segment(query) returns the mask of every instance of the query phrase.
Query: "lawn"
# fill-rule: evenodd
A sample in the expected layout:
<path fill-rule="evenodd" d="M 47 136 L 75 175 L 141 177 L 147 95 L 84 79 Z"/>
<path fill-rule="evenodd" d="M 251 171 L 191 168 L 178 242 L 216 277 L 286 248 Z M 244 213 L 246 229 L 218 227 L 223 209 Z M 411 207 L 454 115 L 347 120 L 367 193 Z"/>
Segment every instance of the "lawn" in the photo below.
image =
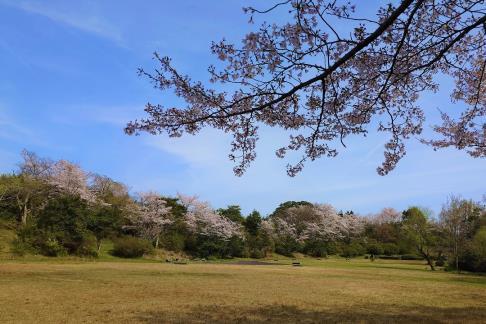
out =
<path fill-rule="evenodd" d="M 149 262 L 90 262 L 78 260 L 42 260 L 35 261 L 3 261 L 0 265 L 0 318 L 2 322 L 74 323 L 79 322 L 137 322 L 141 323 L 164 322 L 301 322 L 381 322 L 400 321 L 445 322 L 449 321 L 474 322 L 486 322 L 486 276 L 458 275 L 441 271 L 430 272 L 423 263 L 398 261 L 343 260 L 339 259 L 320 260 L 304 259 L 302 267 L 292 267 L 286 259 L 275 265 L 244 265 L 227 263 L 191 263 L 183 265 Z"/>

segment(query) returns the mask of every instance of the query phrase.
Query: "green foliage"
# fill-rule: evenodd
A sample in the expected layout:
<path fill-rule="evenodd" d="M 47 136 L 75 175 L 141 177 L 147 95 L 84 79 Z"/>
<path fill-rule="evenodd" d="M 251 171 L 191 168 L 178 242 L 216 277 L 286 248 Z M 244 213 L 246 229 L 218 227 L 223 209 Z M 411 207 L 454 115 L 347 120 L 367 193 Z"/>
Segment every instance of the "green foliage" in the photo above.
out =
<path fill-rule="evenodd" d="M 225 217 L 234 222 L 241 224 L 243 224 L 245 220 L 241 213 L 241 207 L 237 205 L 231 205 L 226 208 L 222 208 L 217 210 L 217 211 L 220 215 Z"/>
<path fill-rule="evenodd" d="M 282 255 L 291 257 L 294 253 L 303 251 L 302 250 L 302 246 L 291 237 L 286 236 L 282 236 L 275 240 L 275 252 Z"/>
<path fill-rule="evenodd" d="M 459 261 L 460 268 L 468 271 L 481 272 L 486 272 L 486 227 L 481 227 L 474 236 L 473 240 L 467 244 L 464 251 L 461 255 Z"/>
<path fill-rule="evenodd" d="M 328 254 L 328 249 L 329 251 L 328 245 L 330 245 L 326 242 L 317 240 L 310 240 L 306 241 L 303 248 L 303 252 L 308 255 L 316 257 L 326 257 Z"/>
<path fill-rule="evenodd" d="M 441 267 L 445 265 L 445 261 L 443 259 L 439 259 L 435 261 L 435 266 Z"/>
<path fill-rule="evenodd" d="M 67 255 L 67 251 L 58 240 L 54 237 L 47 236 L 41 240 L 37 246 L 42 255 L 54 257 Z"/>
<path fill-rule="evenodd" d="M 402 259 L 400 255 L 380 255 L 379 257 L 380 259 L 391 260 L 400 260 Z"/>
<path fill-rule="evenodd" d="M 355 257 L 360 256 L 365 254 L 366 250 L 363 246 L 363 245 L 358 242 L 352 242 L 349 244 L 345 244 L 341 247 L 342 251 L 341 256 L 346 257 Z"/>
<path fill-rule="evenodd" d="M 18 235 L 23 245 L 30 245 L 32 249 L 42 254 L 49 256 L 56 256 L 68 254 L 73 254 L 83 256 L 96 256 L 97 250 L 93 238 L 93 234 L 88 231 L 87 224 L 90 216 L 88 207 L 86 203 L 78 197 L 66 195 L 62 195 L 51 199 L 34 220 L 19 228 Z"/>
<path fill-rule="evenodd" d="M 423 260 L 424 258 L 420 256 L 418 256 L 414 254 L 403 254 L 405 255 L 401 255 L 401 259 L 404 260 Z"/>
<path fill-rule="evenodd" d="M 173 230 L 162 236 L 161 241 L 162 246 L 169 250 L 177 252 L 180 252 L 184 250 L 186 245 L 186 236 L 183 232 L 179 232 Z"/>
<path fill-rule="evenodd" d="M 399 254 L 400 250 L 396 243 L 385 243 L 383 245 L 382 243 L 383 253 L 385 255 L 395 255 Z"/>
<path fill-rule="evenodd" d="M 184 252 L 198 257 L 213 258 L 245 257 L 262 258 L 274 252 L 288 256 L 298 252 L 317 257 L 332 255 L 354 257 L 367 253 L 377 256 L 407 260 L 419 260 L 426 259 L 430 266 L 443 265 L 445 260 L 452 264 L 451 247 L 455 244 L 454 260 L 463 269 L 471 271 L 486 271 L 486 208 L 479 203 L 458 198 L 441 213 L 442 224 L 434 222 L 431 211 L 420 207 L 412 207 L 405 211 L 401 222 L 397 219 L 368 222 L 362 237 L 329 238 L 305 236 L 308 225 L 316 216 L 311 208 L 312 204 L 306 201 L 288 201 L 280 204 L 270 216 L 269 220 L 283 220 L 290 221 L 295 232 L 262 227 L 263 217 L 255 210 L 244 219 L 239 205 L 232 205 L 218 210 L 219 214 L 234 222 L 241 224 L 244 229 L 243 235 L 225 239 L 195 234 L 188 230 L 185 215 L 187 210 L 176 198 L 164 197 L 167 206 L 171 207 L 172 221 L 159 238 L 161 246 L 171 251 Z M 136 238 L 136 231 L 129 228 L 129 216 L 136 212 L 133 206 L 135 202 L 130 196 L 126 186 L 107 177 L 95 175 L 89 185 L 91 192 L 97 198 L 89 203 L 79 197 L 66 194 L 62 189 L 53 186 L 43 177 L 36 176 L 36 170 L 25 164 L 19 173 L 0 175 L 0 252 L 20 254 L 41 254 L 50 256 L 74 255 L 96 257 L 104 240 L 126 234 L 132 235 L 115 239 L 113 254 L 125 257 L 139 257 L 152 251 L 152 246 L 147 241 Z M 446 224 L 460 226 L 462 230 L 453 240 L 451 235 L 452 227 Z M 40 159 L 31 154 L 41 167 L 49 165 L 49 161 Z M 301 206 L 294 218 L 287 209 Z M 5 246 L 4 232 L 13 234 Z M 350 211 L 340 215 L 352 215 Z M 442 216 L 460 216 L 452 218 Z"/>
<path fill-rule="evenodd" d="M 12 242 L 11 251 L 14 255 L 20 256 L 24 256 L 29 254 L 33 254 L 37 252 L 38 251 L 33 248 L 33 246 L 19 239 L 16 239 Z"/>
<path fill-rule="evenodd" d="M 441 232 L 438 226 L 430 221 L 421 209 L 417 207 L 412 207 L 404 212 L 402 227 L 405 239 L 415 248 L 415 252 L 426 259 L 431 269 L 434 270 L 434 264 L 433 260 L 437 258 L 437 255 L 441 253 Z"/>
<path fill-rule="evenodd" d="M 255 210 L 251 213 L 251 214 L 247 216 L 244 222 L 245 229 L 246 229 L 249 234 L 254 236 L 258 235 L 261 226 L 262 218 L 259 212 Z"/>
<path fill-rule="evenodd" d="M 275 210 L 269 217 L 273 217 L 283 212 L 287 209 L 294 207 L 305 206 L 311 206 L 313 205 L 309 202 L 305 201 L 287 201 L 285 202 L 280 204 Z"/>
<path fill-rule="evenodd" d="M 234 236 L 228 240 L 223 240 L 217 237 L 198 235 L 191 235 L 186 241 L 186 252 L 198 257 L 204 258 L 215 257 L 219 258 L 240 257 L 244 256 L 245 246 L 244 241 L 240 238 Z"/>
<path fill-rule="evenodd" d="M 370 243 L 367 245 L 366 252 L 373 255 L 379 255 L 383 254 L 383 248 L 381 244 L 374 242 L 375 243 Z"/>
<path fill-rule="evenodd" d="M 114 243 L 112 254 L 119 257 L 126 258 L 138 258 L 144 255 L 148 254 L 153 253 L 153 247 L 151 242 L 147 240 L 135 237 L 129 236 L 125 236 L 114 239 L 113 243 Z"/>
<path fill-rule="evenodd" d="M 107 238 L 116 236 L 121 230 L 123 221 L 122 216 L 122 210 L 117 206 L 100 205 L 93 207 L 88 214 L 87 224 L 87 228 L 94 236 L 97 249 L 98 251 L 102 240 Z"/>

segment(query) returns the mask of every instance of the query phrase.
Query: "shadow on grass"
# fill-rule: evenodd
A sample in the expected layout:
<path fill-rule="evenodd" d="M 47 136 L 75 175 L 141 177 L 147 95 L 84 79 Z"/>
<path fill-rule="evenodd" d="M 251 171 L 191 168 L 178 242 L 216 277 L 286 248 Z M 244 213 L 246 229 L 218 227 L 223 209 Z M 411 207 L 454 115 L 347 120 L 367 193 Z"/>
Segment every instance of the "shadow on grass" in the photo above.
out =
<path fill-rule="evenodd" d="M 330 309 L 319 311 L 304 310 L 294 306 L 278 305 L 271 305 L 253 308 L 225 307 L 214 306 L 202 306 L 190 309 L 187 313 L 152 312 L 140 314 L 135 319 L 146 323 L 357 323 L 446 323 L 456 322 L 461 323 L 483 323 L 486 317 L 486 308 L 474 308 L 470 307 L 458 308 L 445 308 L 418 306 L 414 307 L 386 306 L 358 306 L 342 309 Z"/>

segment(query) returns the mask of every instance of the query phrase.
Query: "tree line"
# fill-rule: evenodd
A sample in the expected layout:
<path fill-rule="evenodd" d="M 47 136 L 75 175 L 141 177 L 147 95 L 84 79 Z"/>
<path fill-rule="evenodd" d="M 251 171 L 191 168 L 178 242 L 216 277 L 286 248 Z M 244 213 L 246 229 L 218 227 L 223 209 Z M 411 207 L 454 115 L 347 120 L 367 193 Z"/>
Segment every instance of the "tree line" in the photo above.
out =
<path fill-rule="evenodd" d="M 78 165 L 65 160 L 53 161 L 24 150 L 17 172 L 0 175 L 0 225 L 15 229 L 17 237 L 13 244 L 13 251 L 18 254 L 40 254 L 50 256 L 74 255 L 94 257 L 98 256 L 103 241 L 114 241 L 113 254 L 124 257 L 138 257 L 161 248 L 201 258 L 215 257 L 220 258 L 241 257 L 264 258 L 275 253 L 290 256 L 300 253 L 315 257 L 338 255 L 347 258 L 365 256 L 372 261 L 377 258 L 400 259 L 424 259 L 432 270 L 443 266 L 449 269 L 486 272 L 486 207 L 483 203 L 452 196 L 447 200 L 438 216 L 434 218 L 430 210 L 414 206 L 400 212 L 392 208 L 385 208 L 377 214 L 363 216 L 351 211 L 337 211 L 332 205 L 290 200 L 279 205 L 273 213 L 264 217 L 256 210 L 245 216 L 237 205 L 216 209 L 196 197 L 179 194 L 175 197 L 164 196 L 154 191 L 131 194 L 127 186 L 108 177 L 87 172 Z"/>

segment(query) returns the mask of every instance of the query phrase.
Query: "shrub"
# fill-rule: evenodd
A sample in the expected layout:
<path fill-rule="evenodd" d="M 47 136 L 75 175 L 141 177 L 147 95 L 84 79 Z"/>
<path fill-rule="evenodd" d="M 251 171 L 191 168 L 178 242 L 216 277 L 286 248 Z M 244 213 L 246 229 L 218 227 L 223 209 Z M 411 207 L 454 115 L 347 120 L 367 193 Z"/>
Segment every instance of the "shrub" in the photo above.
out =
<path fill-rule="evenodd" d="M 380 259 L 393 260 L 400 260 L 402 259 L 401 256 L 397 255 L 380 255 L 379 257 Z"/>
<path fill-rule="evenodd" d="M 382 246 L 378 243 L 369 243 L 367 247 L 367 253 L 374 255 L 379 255 L 383 254 L 383 250 Z"/>
<path fill-rule="evenodd" d="M 392 243 L 385 243 L 382 245 L 383 249 L 383 254 L 390 256 L 399 254 L 400 249 L 399 248 L 396 244 Z"/>
<path fill-rule="evenodd" d="M 41 244 L 39 245 L 39 249 L 40 253 L 46 256 L 56 257 L 59 256 L 63 256 L 67 254 L 66 250 L 60 243 L 56 238 L 50 237 L 45 238 L 47 239 L 42 240 Z"/>
<path fill-rule="evenodd" d="M 401 259 L 404 260 L 423 260 L 423 257 L 418 256 L 413 254 L 405 254 L 401 256 Z"/>
<path fill-rule="evenodd" d="M 87 228 L 87 223 L 89 215 L 89 205 L 78 196 L 62 195 L 50 200 L 38 216 L 35 223 L 35 227 L 29 228 L 29 226 L 19 234 L 19 237 L 23 237 L 25 241 L 31 241 L 33 246 L 37 248 L 41 254 L 48 256 L 57 256 L 67 254 L 74 254 L 84 256 L 93 256 L 96 252 L 96 243 L 94 237 Z"/>
<path fill-rule="evenodd" d="M 112 253 L 113 255 L 124 258 L 137 258 L 141 257 L 146 254 L 149 254 L 153 252 L 153 248 L 152 244 L 148 241 L 143 239 L 138 238 L 129 236 L 124 236 L 126 237 L 121 237 L 114 240 L 114 245 Z"/>
<path fill-rule="evenodd" d="M 358 256 L 363 255 L 365 254 L 365 250 L 363 246 L 360 244 L 356 242 L 352 242 L 352 243 L 344 245 L 343 244 L 341 256 L 346 257 L 354 257 Z"/>
<path fill-rule="evenodd" d="M 281 237 L 275 241 L 275 252 L 282 255 L 289 256 L 293 256 L 293 253 L 298 252 L 300 252 L 301 248 L 300 244 L 290 237 Z"/>
<path fill-rule="evenodd" d="M 176 232 L 170 232 L 162 237 L 161 242 L 162 240 L 162 244 L 166 249 L 177 252 L 183 251 L 185 248 L 185 241 L 186 239 L 184 235 L 180 233 Z"/>
<path fill-rule="evenodd" d="M 78 247 L 76 254 L 80 256 L 95 257 L 99 256 L 98 255 L 97 242 L 96 237 L 92 234 L 86 234 L 82 242 L 81 243 Z"/>
<path fill-rule="evenodd" d="M 303 250 L 305 254 L 315 257 L 323 257 L 327 256 L 328 252 L 327 251 L 327 246 L 326 242 L 320 241 L 307 241 L 304 246 Z"/>
<path fill-rule="evenodd" d="M 18 256 L 23 256 L 27 254 L 34 254 L 38 252 L 32 245 L 18 238 L 12 242 L 12 246 L 11 251 L 14 254 Z"/>

